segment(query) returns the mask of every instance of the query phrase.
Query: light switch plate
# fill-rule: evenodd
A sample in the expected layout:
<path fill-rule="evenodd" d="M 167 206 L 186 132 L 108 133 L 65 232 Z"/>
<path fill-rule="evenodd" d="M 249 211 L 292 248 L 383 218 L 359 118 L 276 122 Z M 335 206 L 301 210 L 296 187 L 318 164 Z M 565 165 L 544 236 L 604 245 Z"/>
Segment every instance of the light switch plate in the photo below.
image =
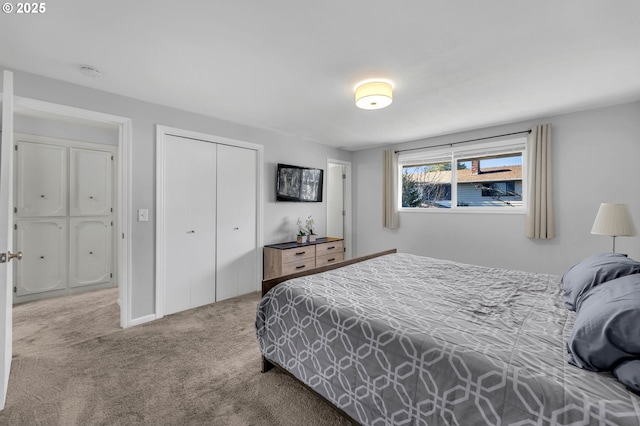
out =
<path fill-rule="evenodd" d="M 141 222 L 147 222 L 149 219 L 148 213 L 148 209 L 138 209 L 138 221 Z"/>

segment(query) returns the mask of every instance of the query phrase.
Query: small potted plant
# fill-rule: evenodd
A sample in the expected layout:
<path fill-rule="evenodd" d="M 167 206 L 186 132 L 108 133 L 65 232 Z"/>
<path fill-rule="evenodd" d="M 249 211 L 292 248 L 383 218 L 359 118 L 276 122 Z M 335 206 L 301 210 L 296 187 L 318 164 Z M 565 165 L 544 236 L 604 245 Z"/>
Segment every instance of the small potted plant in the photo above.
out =
<path fill-rule="evenodd" d="M 314 232 L 315 223 L 314 220 L 310 214 L 307 219 L 305 224 L 308 234 L 308 241 L 311 242 L 315 242 L 317 237 L 317 236 Z"/>
<path fill-rule="evenodd" d="M 297 222 L 298 230 L 297 239 L 297 243 L 301 244 L 302 243 L 306 243 L 307 241 L 307 231 L 304 227 L 300 218 L 298 218 Z"/>

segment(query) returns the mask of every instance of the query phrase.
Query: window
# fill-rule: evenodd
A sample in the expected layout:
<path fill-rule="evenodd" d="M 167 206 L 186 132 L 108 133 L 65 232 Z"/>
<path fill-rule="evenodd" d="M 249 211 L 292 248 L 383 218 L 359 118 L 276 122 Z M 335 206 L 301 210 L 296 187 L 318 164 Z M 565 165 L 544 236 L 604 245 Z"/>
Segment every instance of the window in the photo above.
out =
<path fill-rule="evenodd" d="M 401 197 L 402 209 L 431 210 L 438 209 L 465 210 L 524 211 L 523 192 L 525 185 L 525 138 L 520 138 L 515 140 L 501 141 L 461 147 L 454 146 L 443 150 L 429 149 L 400 153 L 399 160 L 402 180 Z"/>
<path fill-rule="evenodd" d="M 489 197 L 494 198 L 508 196 L 512 194 L 516 195 L 515 192 L 515 181 L 508 181 L 506 182 L 497 182 L 485 184 L 479 186 L 482 191 L 482 197 Z"/>

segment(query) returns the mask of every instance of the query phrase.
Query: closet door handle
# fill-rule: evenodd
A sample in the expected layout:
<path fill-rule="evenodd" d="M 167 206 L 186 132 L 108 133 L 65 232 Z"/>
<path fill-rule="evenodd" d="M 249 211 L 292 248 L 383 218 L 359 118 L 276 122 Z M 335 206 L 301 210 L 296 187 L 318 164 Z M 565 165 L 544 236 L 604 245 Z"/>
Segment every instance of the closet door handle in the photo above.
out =
<path fill-rule="evenodd" d="M 189 234 L 195 234 L 195 230 L 191 230 L 186 232 Z"/>

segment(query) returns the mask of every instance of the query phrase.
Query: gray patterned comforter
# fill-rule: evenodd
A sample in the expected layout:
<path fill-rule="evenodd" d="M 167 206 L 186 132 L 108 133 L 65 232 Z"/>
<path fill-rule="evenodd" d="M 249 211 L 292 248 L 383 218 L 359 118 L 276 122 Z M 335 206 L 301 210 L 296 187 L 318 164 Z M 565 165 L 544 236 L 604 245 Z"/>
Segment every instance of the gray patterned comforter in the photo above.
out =
<path fill-rule="evenodd" d="M 640 425 L 640 398 L 627 390 L 609 374 L 584 371 L 568 364 L 565 343 L 573 325 L 574 314 L 563 307 L 559 279 L 555 276 L 475 266 L 405 254 L 393 254 L 323 273 L 287 281 L 268 292 L 258 306 L 256 326 L 260 349 L 266 357 L 283 367 L 360 423 L 368 425 L 406 424 L 411 425 Z"/>

